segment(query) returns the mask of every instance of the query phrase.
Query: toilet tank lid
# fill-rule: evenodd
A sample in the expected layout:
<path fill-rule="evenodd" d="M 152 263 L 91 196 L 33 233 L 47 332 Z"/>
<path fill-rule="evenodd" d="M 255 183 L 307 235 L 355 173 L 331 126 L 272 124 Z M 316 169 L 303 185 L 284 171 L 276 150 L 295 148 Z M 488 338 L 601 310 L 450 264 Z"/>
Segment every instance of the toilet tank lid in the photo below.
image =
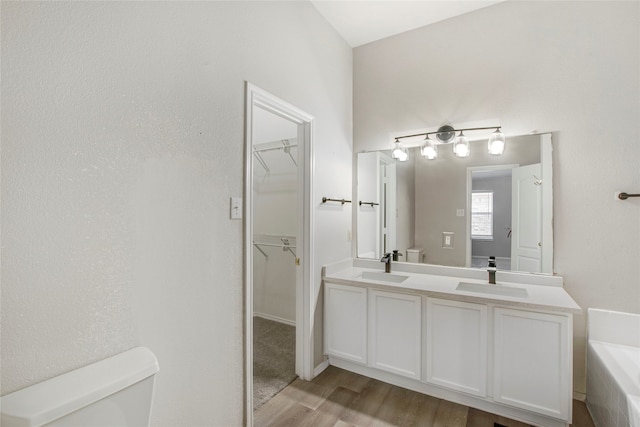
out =
<path fill-rule="evenodd" d="M 37 426 L 48 423 L 106 397 L 157 373 L 159 369 L 158 361 L 153 353 L 148 348 L 138 347 L 116 355 L 6 395 L 0 398 L 1 421 L 2 425 L 22 426 Z"/>

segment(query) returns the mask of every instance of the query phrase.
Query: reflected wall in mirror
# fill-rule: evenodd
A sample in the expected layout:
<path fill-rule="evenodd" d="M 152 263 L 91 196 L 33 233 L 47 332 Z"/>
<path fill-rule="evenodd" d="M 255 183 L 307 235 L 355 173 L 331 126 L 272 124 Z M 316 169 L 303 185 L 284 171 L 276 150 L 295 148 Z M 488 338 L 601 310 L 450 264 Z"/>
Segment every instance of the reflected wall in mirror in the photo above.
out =
<path fill-rule="evenodd" d="M 403 163 L 390 158 L 390 150 L 357 154 L 357 256 L 363 258 L 379 258 L 385 253 L 398 250 L 401 261 L 463 267 L 486 268 L 488 256 L 497 257 L 498 269 L 552 274 L 553 247 L 552 218 L 553 207 L 551 134 L 509 137 L 503 156 L 488 155 L 486 141 L 471 141 L 471 156 L 457 159 L 448 145 L 440 146 L 438 159 L 428 160 L 421 156 L 419 147 L 409 148 L 409 159 Z"/>

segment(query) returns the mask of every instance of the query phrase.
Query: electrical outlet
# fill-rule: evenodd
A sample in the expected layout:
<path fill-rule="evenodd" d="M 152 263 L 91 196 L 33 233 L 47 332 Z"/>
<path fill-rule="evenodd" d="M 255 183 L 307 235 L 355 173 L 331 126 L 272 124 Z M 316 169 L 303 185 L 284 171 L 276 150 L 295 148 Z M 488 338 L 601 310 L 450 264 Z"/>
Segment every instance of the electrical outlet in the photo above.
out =
<path fill-rule="evenodd" d="M 465 210 L 463 209 L 457 209 L 456 212 L 456 216 L 459 217 L 464 217 L 465 215 Z"/>

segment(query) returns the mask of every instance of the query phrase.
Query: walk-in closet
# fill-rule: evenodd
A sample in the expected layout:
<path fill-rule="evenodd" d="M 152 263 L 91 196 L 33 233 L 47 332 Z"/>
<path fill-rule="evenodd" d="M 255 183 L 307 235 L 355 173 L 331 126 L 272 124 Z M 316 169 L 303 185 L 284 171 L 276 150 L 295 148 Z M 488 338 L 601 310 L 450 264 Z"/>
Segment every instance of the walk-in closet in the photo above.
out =
<path fill-rule="evenodd" d="M 296 378 L 295 367 L 296 279 L 298 207 L 298 154 L 297 143 L 298 125 L 263 108 L 254 108 L 253 113 L 253 308 L 253 369 L 254 409 L 258 408 Z"/>

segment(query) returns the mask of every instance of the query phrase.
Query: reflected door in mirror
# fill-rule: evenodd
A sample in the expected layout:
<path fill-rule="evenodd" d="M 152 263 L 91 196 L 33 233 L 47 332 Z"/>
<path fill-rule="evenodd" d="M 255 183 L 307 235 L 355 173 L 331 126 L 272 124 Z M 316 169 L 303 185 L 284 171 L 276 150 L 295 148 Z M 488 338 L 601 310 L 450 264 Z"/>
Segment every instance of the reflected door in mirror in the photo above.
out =
<path fill-rule="evenodd" d="M 357 252 L 359 258 L 381 258 L 383 254 L 395 248 L 396 212 L 396 169 L 395 160 L 380 152 L 371 152 L 367 153 L 359 153 L 358 160 L 357 231 Z"/>

